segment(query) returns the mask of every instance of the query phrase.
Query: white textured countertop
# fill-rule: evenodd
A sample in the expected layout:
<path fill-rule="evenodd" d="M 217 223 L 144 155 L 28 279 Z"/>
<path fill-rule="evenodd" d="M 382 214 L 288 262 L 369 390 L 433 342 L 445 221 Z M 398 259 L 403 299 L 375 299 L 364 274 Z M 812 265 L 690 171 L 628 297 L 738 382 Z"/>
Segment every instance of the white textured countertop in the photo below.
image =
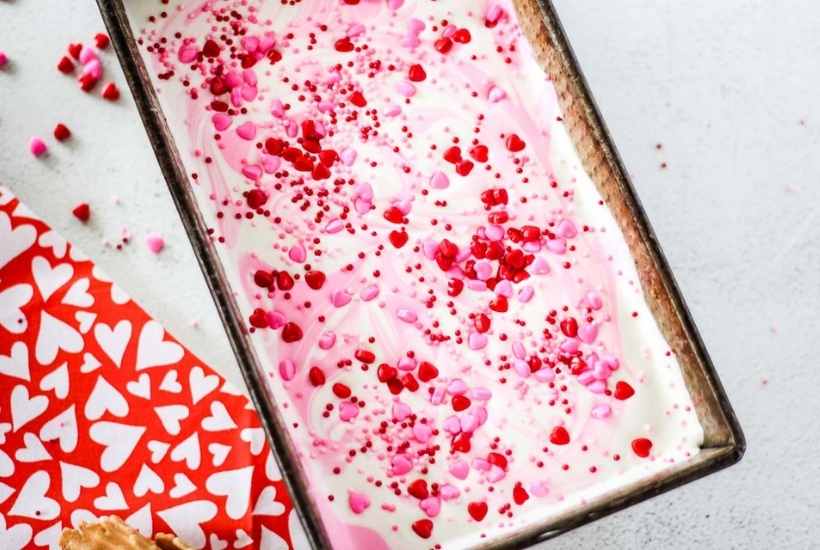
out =
<path fill-rule="evenodd" d="M 820 509 L 820 462 L 815 458 L 820 367 L 814 347 L 820 322 L 820 112 L 818 59 L 820 55 L 820 6 L 814 0 L 795 0 L 779 5 L 740 0 L 661 3 L 645 0 L 555 0 L 576 52 L 745 430 L 750 445 L 742 464 L 544 544 L 544 549 L 607 548 L 809 548 L 816 545 L 815 525 Z M 72 78 L 61 76 L 54 67 L 69 42 L 87 41 L 103 27 L 93 2 L 0 0 L 0 49 L 12 60 L 0 73 L 0 179 L 61 232 L 78 244 L 197 355 L 236 382 L 241 380 L 211 300 L 111 50 L 103 56 L 106 73 L 125 93 L 117 104 L 80 92 Z M 28 152 L 28 139 L 35 134 L 48 139 L 56 122 L 67 123 L 75 138 L 65 145 L 52 143 L 48 158 L 36 160 Z M 72 207 L 83 200 L 92 204 L 92 222 L 84 227 L 71 216 Z M 162 233 L 169 246 L 157 257 L 143 243 L 148 232 Z M 121 252 L 105 244 L 117 242 L 124 227 L 133 235 Z"/>

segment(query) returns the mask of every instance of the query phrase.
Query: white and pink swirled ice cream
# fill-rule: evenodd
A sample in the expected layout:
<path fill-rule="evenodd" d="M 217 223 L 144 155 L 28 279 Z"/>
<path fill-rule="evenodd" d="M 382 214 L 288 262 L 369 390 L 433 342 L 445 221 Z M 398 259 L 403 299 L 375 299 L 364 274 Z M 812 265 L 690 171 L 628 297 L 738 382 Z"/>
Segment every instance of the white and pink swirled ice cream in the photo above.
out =
<path fill-rule="evenodd" d="M 633 261 L 618 226 L 581 165 L 564 127 L 552 83 L 535 61 L 509 0 L 309 0 L 282 2 L 247 0 L 132 2 L 131 19 L 203 213 L 270 376 L 270 388 L 290 425 L 325 524 L 337 548 L 462 548 L 498 540 L 526 526 L 549 519 L 635 481 L 648 478 L 698 453 L 703 434 L 679 367 L 646 305 Z"/>

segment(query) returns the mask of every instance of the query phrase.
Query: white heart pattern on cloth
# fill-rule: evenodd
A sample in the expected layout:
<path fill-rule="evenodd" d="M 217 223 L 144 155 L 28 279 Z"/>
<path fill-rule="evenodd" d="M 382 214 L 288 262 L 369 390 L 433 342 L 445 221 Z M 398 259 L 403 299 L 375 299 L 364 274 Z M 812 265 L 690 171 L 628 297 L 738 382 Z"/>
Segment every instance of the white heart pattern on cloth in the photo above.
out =
<path fill-rule="evenodd" d="M 14 463 L 7 453 L 0 448 L 0 478 L 4 478 L 9 477 L 14 474 L 15 468 Z"/>
<path fill-rule="evenodd" d="M 7 501 L 10 496 L 17 490 L 6 484 L 7 483 L 0 482 L 0 505 Z"/>
<path fill-rule="evenodd" d="M 160 462 L 164 457 L 170 447 L 170 444 L 164 442 L 153 440 L 149 440 L 146 446 L 151 454 L 151 461 L 156 464 Z"/>
<path fill-rule="evenodd" d="M 40 381 L 39 387 L 43 392 L 54 391 L 55 395 L 58 399 L 65 399 L 69 392 L 70 385 L 68 367 L 67 363 L 63 363 L 53 371 L 43 377 Z"/>
<path fill-rule="evenodd" d="M 100 483 L 100 478 L 98 474 L 91 469 L 61 461 L 60 468 L 62 483 L 62 495 L 65 500 L 72 503 L 78 499 L 83 488 L 92 488 L 97 487 Z"/>
<path fill-rule="evenodd" d="M 108 325 L 101 323 L 97 323 L 94 328 L 94 336 L 101 348 L 117 367 L 121 367 L 122 363 L 122 359 L 131 337 L 132 328 L 131 323 L 127 320 L 120 320 L 113 329 Z"/>
<path fill-rule="evenodd" d="M 275 487 L 271 486 L 266 486 L 260 494 L 253 509 L 253 515 L 264 515 L 277 516 L 282 515 L 285 511 L 285 506 L 276 500 L 277 491 Z"/>
<path fill-rule="evenodd" d="M 155 407 L 154 410 L 166 431 L 171 435 L 174 436 L 179 434 L 181 430 L 181 421 L 189 416 L 189 408 L 184 405 L 167 405 L 165 406 Z"/>
<path fill-rule="evenodd" d="M 207 542 L 205 534 L 200 525 L 216 516 L 218 509 L 214 503 L 204 500 L 196 500 L 157 512 L 157 514 L 169 527 L 179 537 L 195 548 L 203 548 Z"/>
<path fill-rule="evenodd" d="M 181 393 L 182 389 L 182 385 L 178 382 L 178 375 L 177 370 L 173 369 L 169 370 L 163 378 L 160 384 L 159 389 L 170 393 Z"/>
<path fill-rule="evenodd" d="M 7 528 L 5 517 L 0 513 L 0 540 L 3 550 L 21 550 L 26 548 L 32 536 L 32 527 L 26 524 L 18 524 Z"/>
<path fill-rule="evenodd" d="M 17 284 L 6 289 L 0 292 L 0 327 L 13 334 L 23 334 L 28 328 L 28 321 L 22 310 L 22 306 L 27 305 L 33 296 L 33 289 L 31 285 L 27 284 Z"/>
<path fill-rule="evenodd" d="M 65 285 L 73 276 L 74 270 L 71 264 L 67 263 L 62 263 L 53 267 L 45 257 L 37 256 L 32 261 L 32 269 L 33 277 L 42 297 L 43 301 L 47 301 L 53 293 Z"/>
<path fill-rule="evenodd" d="M 133 492 L 136 497 L 141 497 L 150 492 L 161 495 L 165 488 L 164 482 L 147 464 L 143 464 L 138 475 L 133 487 Z"/>
<path fill-rule="evenodd" d="M 93 325 L 97 317 L 96 313 L 92 313 L 87 311 L 77 311 L 75 314 L 75 319 L 79 323 L 78 328 L 82 334 L 87 334 Z"/>
<path fill-rule="evenodd" d="M 17 341 L 12 345 L 10 357 L 0 354 L 0 375 L 4 375 L 28 381 L 30 381 L 30 374 L 28 356 L 28 348 L 25 343 L 21 341 Z"/>
<path fill-rule="evenodd" d="M 83 363 L 80 368 L 81 373 L 86 374 L 95 370 L 101 367 L 102 363 L 91 353 L 86 352 L 83 356 Z"/>
<path fill-rule="evenodd" d="M 120 288 L 116 283 L 112 283 L 110 291 L 112 301 L 116 304 L 122 305 L 130 301 L 129 295 Z"/>
<path fill-rule="evenodd" d="M 111 481 L 106 484 L 106 490 L 105 495 L 95 498 L 93 506 L 99 510 L 108 511 L 113 511 L 127 509 L 127 504 L 121 488 L 116 482 Z"/>
<path fill-rule="evenodd" d="M 257 456 L 264 450 L 266 440 L 265 431 L 261 428 L 245 428 L 240 431 L 240 436 L 241 440 L 249 443 L 252 455 Z"/>
<path fill-rule="evenodd" d="M 63 321 L 44 311 L 41 314 L 40 327 L 35 350 L 35 356 L 40 365 L 50 365 L 55 359 L 60 350 L 70 353 L 78 353 L 83 350 L 84 343 L 82 337 L 78 331 Z"/>
<path fill-rule="evenodd" d="M 49 401 L 45 395 L 39 395 L 30 397 L 28 388 L 24 385 L 20 384 L 15 386 L 11 393 L 11 413 L 13 428 L 14 432 L 18 430 L 27 423 L 41 415 L 47 409 Z"/>
<path fill-rule="evenodd" d="M 240 528 L 235 530 L 235 535 L 234 548 L 240 549 L 248 546 L 254 543 L 253 541 L 246 531 Z"/>
<path fill-rule="evenodd" d="M 181 498 L 195 491 L 197 487 L 193 483 L 184 473 L 175 473 L 173 478 L 174 480 L 174 487 L 169 491 L 169 495 L 173 498 Z"/>
<path fill-rule="evenodd" d="M 39 245 L 44 248 L 52 248 L 52 251 L 55 258 L 62 259 L 65 255 L 68 247 L 68 243 L 58 232 L 51 230 L 40 235 L 38 242 Z"/>
<path fill-rule="evenodd" d="M 151 395 L 150 378 L 147 373 L 141 373 L 136 381 L 130 381 L 125 385 L 128 392 L 135 396 L 141 397 L 145 399 L 150 399 Z"/>
<path fill-rule="evenodd" d="M 77 528 L 83 523 L 95 523 L 99 518 L 94 514 L 88 510 L 84 509 L 74 509 L 71 514 L 70 519 L 72 527 Z"/>
<path fill-rule="evenodd" d="M 211 415 L 203 419 L 202 424 L 203 429 L 207 431 L 212 432 L 236 429 L 237 425 L 231 417 L 223 403 L 219 401 L 212 401 L 210 407 Z"/>
<path fill-rule="evenodd" d="M 139 337 L 136 368 L 138 371 L 150 368 L 172 364 L 178 362 L 182 357 L 184 352 L 181 346 L 174 342 L 164 341 L 165 330 L 157 321 L 149 320 L 143 327 Z"/>
<path fill-rule="evenodd" d="M 211 550 L 225 550 L 228 546 L 228 542 L 221 539 L 213 533 L 209 537 L 209 543 Z"/>
<path fill-rule="evenodd" d="M 176 446 L 171 452 L 170 457 L 173 462 L 180 462 L 184 461 L 189 469 L 194 470 L 198 469 L 201 461 L 201 453 L 198 433 L 194 432 L 188 437 Z"/>
<path fill-rule="evenodd" d="M 23 440 L 25 447 L 18 448 L 15 454 L 15 459 L 20 462 L 29 463 L 52 459 L 52 457 L 48 452 L 39 438 L 34 434 L 30 432 L 23 433 Z"/>
<path fill-rule="evenodd" d="M 214 442 L 208 445 L 208 450 L 212 456 L 212 462 L 213 466 L 218 467 L 222 465 L 225 461 L 232 448 L 231 446 L 226 445 L 219 443 Z"/>
<path fill-rule="evenodd" d="M 39 434 L 40 439 L 44 442 L 59 440 L 60 449 L 66 453 L 73 452 L 77 446 L 78 440 L 78 431 L 75 406 L 73 403 L 67 409 L 50 420 L 43 425 Z"/>
<path fill-rule="evenodd" d="M 242 468 L 218 472 L 209 476 L 206 481 L 206 490 L 213 495 L 226 497 L 225 509 L 229 518 L 238 519 L 245 515 L 249 505 L 251 483 L 254 467 L 249 466 Z"/>
<path fill-rule="evenodd" d="M 30 248 L 35 243 L 37 236 L 37 232 L 34 226 L 29 224 L 19 225 L 13 230 L 12 230 L 10 217 L 4 212 L 0 212 L 0 270 L 4 267 L 12 260 Z"/>
<path fill-rule="evenodd" d="M 44 547 L 48 547 L 49 550 L 59 550 L 59 538 L 62 532 L 63 528 L 62 522 L 58 522 L 39 532 L 35 536 L 33 541 L 36 546 Z"/>
<path fill-rule="evenodd" d="M 128 403 L 121 393 L 115 388 L 101 375 L 99 375 L 94 387 L 86 401 L 84 412 L 86 418 L 92 421 L 102 418 L 107 411 L 114 416 L 121 418 L 127 416 L 129 409 Z"/>
<path fill-rule="evenodd" d="M 46 471 L 37 471 L 28 478 L 20 490 L 16 499 L 7 515 L 14 516 L 22 516 L 30 519 L 47 520 L 55 519 L 60 514 L 60 507 L 58 502 L 46 496 L 52 479 Z"/>
<path fill-rule="evenodd" d="M 100 458 L 100 466 L 104 472 L 114 472 L 122 466 L 130 456 L 146 429 L 144 426 L 134 426 L 115 422 L 101 421 L 91 425 L 89 433 L 92 440 L 106 447 Z"/>
<path fill-rule="evenodd" d="M 142 507 L 126 518 L 125 522 L 137 530 L 144 536 L 150 538 L 153 534 L 153 521 L 151 513 L 151 504 L 147 503 Z"/>
<path fill-rule="evenodd" d="M 193 404 L 195 405 L 218 387 L 220 380 L 218 376 L 214 374 L 206 375 L 200 366 L 196 366 L 191 371 L 189 375 L 189 383 Z"/>
<path fill-rule="evenodd" d="M 261 539 L 259 549 L 262 550 L 288 550 L 290 545 L 283 539 L 279 535 L 263 526 L 261 527 Z"/>
<path fill-rule="evenodd" d="M 90 285 L 89 279 L 84 277 L 77 280 L 71 285 L 61 301 L 61 303 L 82 308 L 90 308 L 94 303 L 94 297 L 87 292 Z"/>

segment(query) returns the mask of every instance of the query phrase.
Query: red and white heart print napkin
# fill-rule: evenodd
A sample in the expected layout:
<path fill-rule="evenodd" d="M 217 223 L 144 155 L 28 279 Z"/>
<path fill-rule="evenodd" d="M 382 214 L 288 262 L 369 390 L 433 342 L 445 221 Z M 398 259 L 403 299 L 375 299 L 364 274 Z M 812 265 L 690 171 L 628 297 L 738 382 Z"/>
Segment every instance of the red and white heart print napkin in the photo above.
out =
<path fill-rule="evenodd" d="M 117 514 L 148 537 L 159 532 L 174 532 L 196 548 L 288 548 L 302 533 L 255 411 L 244 396 L 184 348 L 86 258 L 26 208 L 9 191 L 0 187 L 0 546 L 5 550 L 42 547 L 55 549 L 62 529 L 99 516 Z"/>

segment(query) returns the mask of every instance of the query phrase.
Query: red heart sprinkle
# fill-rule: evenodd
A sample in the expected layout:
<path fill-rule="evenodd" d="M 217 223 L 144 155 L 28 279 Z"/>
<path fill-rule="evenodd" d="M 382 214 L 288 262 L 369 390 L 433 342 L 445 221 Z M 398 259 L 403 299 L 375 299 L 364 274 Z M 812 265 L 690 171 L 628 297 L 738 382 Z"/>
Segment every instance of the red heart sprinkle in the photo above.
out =
<path fill-rule="evenodd" d="M 448 289 L 447 294 L 451 297 L 456 297 L 462 293 L 464 286 L 464 282 L 460 279 L 450 279 L 448 282 Z"/>
<path fill-rule="evenodd" d="M 257 270 L 254 274 L 254 281 L 256 285 L 262 288 L 271 288 L 274 282 L 274 278 L 273 273 L 265 270 Z"/>
<path fill-rule="evenodd" d="M 119 99 L 120 93 L 117 87 L 114 83 L 108 83 L 102 91 L 102 97 L 110 101 L 115 101 Z"/>
<path fill-rule="evenodd" d="M 419 366 L 418 375 L 419 379 L 424 382 L 428 382 L 438 377 L 439 373 L 438 369 L 432 364 L 424 360 Z"/>
<path fill-rule="evenodd" d="M 417 479 L 408 485 L 407 492 L 411 495 L 420 500 L 427 498 L 429 494 L 427 483 L 424 479 Z"/>
<path fill-rule="evenodd" d="M 414 532 L 420 537 L 427 540 L 431 536 L 434 524 L 431 520 L 425 518 L 415 521 L 411 526 Z M 347 0 L 348 2 L 351 0 Z"/>
<path fill-rule="evenodd" d="M 329 170 L 325 164 L 320 163 L 315 165 L 312 172 L 312 176 L 314 180 L 319 180 L 328 179 L 331 174 Z"/>
<path fill-rule="evenodd" d="M 218 44 L 213 40 L 209 39 L 205 43 L 203 47 L 202 52 L 205 57 L 214 57 L 218 56 L 220 52 L 220 48 Z"/>
<path fill-rule="evenodd" d="M 524 141 L 516 134 L 510 134 L 506 140 L 506 146 L 509 151 L 514 152 L 519 152 L 524 149 L 526 145 Z"/>
<path fill-rule="evenodd" d="M 336 41 L 334 46 L 335 50 L 344 53 L 350 52 L 354 50 L 354 44 L 350 41 L 349 37 L 344 37 Z"/>
<path fill-rule="evenodd" d="M 471 450 L 471 434 L 466 432 L 462 432 L 455 436 L 451 444 L 451 450 L 454 452 L 459 452 L 466 453 Z"/>
<path fill-rule="evenodd" d="M 359 91 L 355 91 L 349 95 L 349 99 L 355 106 L 360 107 L 364 107 L 368 104 L 363 94 Z"/>
<path fill-rule="evenodd" d="M 456 164 L 461 161 L 461 149 L 457 146 L 451 146 L 444 153 L 443 157 L 446 161 L 451 163 Z"/>
<path fill-rule="evenodd" d="M 249 207 L 255 210 L 261 207 L 266 203 L 268 199 L 268 195 L 263 190 L 259 189 L 252 189 L 247 192 L 246 199 L 247 203 Z"/>
<path fill-rule="evenodd" d="M 67 56 L 63 56 L 59 62 L 57 66 L 58 70 L 62 73 L 67 74 L 71 73 L 74 69 L 74 63 Z"/>
<path fill-rule="evenodd" d="M 286 343 L 290 343 L 301 340 L 303 336 L 302 331 L 298 324 L 291 322 L 287 322 L 283 328 L 282 333 L 282 338 Z"/>
<path fill-rule="evenodd" d="M 364 363 L 368 363 L 369 364 L 375 362 L 375 355 L 372 351 L 364 349 L 357 349 L 354 354 L 355 358 L 360 361 Z"/>
<path fill-rule="evenodd" d="M 514 487 L 513 492 L 513 498 L 514 502 L 518 505 L 522 505 L 530 497 L 519 481 Z"/>
<path fill-rule="evenodd" d="M 489 307 L 494 311 L 501 313 L 508 311 L 508 301 L 506 297 L 502 295 L 498 295 L 490 302 Z"/>
<path fill-rule="evenodd" d="M 294 286 L 294 281 L 292 277 L 289 273 L 284 271 L 277 272 L 276 280 L 277 286 L 280 290 L 286 291 L 291 290 Z"/>
<path fill-rule="evenodd" d="M 471 40 L 471 34 L 467 29 L 463 28 L 456 31 L 453 35 L 453 41 L 464 44 L 465 43 L 469 43 Z"/>
<path fill-rule="evenodd" d="M 644 458 L 648 457 L 650 453 L 653 444 L 650 439 L 642 438 L 637 438 L 632 441 L 631 445 L 634 452 L 637 456 Z"/>
<path fill-rule="evenodd" d="M 350 388 L 347 385 L 340 383 L 334 383 L 332 388 L 333 394 L 342 399 L 345 399 L 351 396 L 351 392 Z"/>
<path fill-rule="evenodd" d="M 467 409 L 471 404 L 470 399 L 463 395 L 455 395 L 452 399 L 452 407 L 455 412 L 459 412 Z"/>
<path fill-rule="evenodd" d="M 310 288 L 314 290 L 318 290 L 324 285 L 326 278 L 325 274 L 320 271 L 310 271 L 305 274 L 305 281 Z"/>
<path fill-rule="evenodd" d="M 69 54 L 76 60 L 78 60 L 82 49 L 82 43 L 72 43 L 74 44 L 69 44 L 68 49 Z"/>
<path fill-rule="evenodd" d="M 335 150 L 330 149 L 319 152 L 319 158 L 321 163 L 329 168 L 340 158 L 338 154 Z"/>
<path fill-rule="evenodd" d="M 446 37 L 444 37 L 435 41 L 434 46 L 436 50 L 440 53 L 445 54 L 451 50 L 453 46 L 453 43 L 451 39 Z"/>
<path fill-rule="evenodd" d="M 487 461 L 496 466 L 506 471 L 508 464 L 507 460 L 505 456 L 499 453 L 495 452 L 490 452 L 487 457 Z"/>
<path fill-rule="evenodd" d="M 406 373 L 401 379 L 401 384 L 402 382 L 404 388 L 408 389 L 408 391 L 413 392 L 417 391 L 419 388 L 418 382 L 414 376 L 410 373 Z"/>
<path fill-rule="evenodd" d="M 629 398 L 634 395 L 635 391 L 631 385 L 626 382 L 622 381 L 617 381 L 614 392 L 614 397 L 619 400 L 625 400 Z"/>
<path fill-rule="evenodd" d="M 404 215 L 400 209 L 394 206 L 390 206 L 384 213 L 384 218 L 390 222 L 396 224 L 400 224 L 404 219 Z"/>
<path fill-rule="evenodd" d="M 397 248 L 401 248 L 407 243 L 409 236 L 405 231 L 399 231 L 393 230 L 389 235 L 389 239 L 392 245 Z"/>
<path fill-rule="evenodd" d="M 489 329 L 491 325 L 491 321 L 489 317 L 482 313 L 477 315 L 474 319 L 474 325 L 477 331 L 481 333 L 486 333 Z"/>
<path fill-rule="evenodd" d="M 53 133 L 55 139 L 59 141 L 63 141 L 67 139 L 72 135 L 68 127 L 61 123 L 58 123 L 55 127 Z"/>
<path fill-rule="evenodd" d="M 378 366 L 377 375 L 380 382 L 385 383 L 396 378 L 398 373 L 397 369 L 387 364 L 383 363 Z"/>
<path fill-rule="evenodd" d="M 560 323 L 560 327 L 565 336 L 569 337 L 573 337 L 577 336 L 578 328 L 577 321 L 573 317 L 563 319 Z"/>
<path fill-rule="evenodd" d="M 259 329 L 268 328 L 267 314 L 264 310 L 260 308 L 256 308 L 251 315 L 249 319 L 251 325 L 254 327 Z"/>
<path fill-rule="evenodd" d="M 86 203 L 80 203 L 71 211 L 76 218 L 84 223 L 88 221 L 90 217 L 90 206 Z"/>
<path fill-rule="evenodd" d="M 85 92 L 90 91 L 96 84 L 98 80 L 90 74 L 83 74 L 77 79 L 80 84 L 80 88 Z"/>
<path fill-rule="evenodd" d="M 310 368 L 308 377 L 311 384 L 315 387 L 322 386 L 326 382 L 325 376 L 322 370 L 318 366 L 314 366 Z"/>
<path fill-rule="evenodd" d="M 94 37 L 95 44 L 98 49 L 106 49 L 110 42 L 109 38 L 106 34 L 102 33 L 97 33 Z"/>
<path fill-rule="evenodd" d="M 488 507 L 486 502 L 472 502 L 468 504 L 468 511 L 470 515 L 474 520 L 479 522 L 484 519 L 488 511 Z"/>
<path fill-rule="evenodd" d="M 282 154 L 283 150 L 285 147 L 285 143 L 283 140 L 275 138 L 268 138 L 265 142 L 265 149 L 269 154 L 278 156 Z"/>
<path fill-rule="evenodd" d="M 419 64 L 415 64 L 410 67 L 408 73 L 408 77 L 411 81 L 416 82 L 420 82 L 425 80 L 427 76 L 425 71 L 423 67 Z"/>
<path fill-rule="evenodd" d="M 568 432 L 565 428 L 561 426 L 557 426 L 551 431 L 549 438 L 551 442 L 556 445 L 567 445 L 570 441 L 570 436 Z"/>
<path fill-rule="evenodd" d="M 475 160 L 479 162 L 486 162 L 488 159 L 488 148 L 484 145 L 477 145 L 470 150 L 470 156 Z"/>

